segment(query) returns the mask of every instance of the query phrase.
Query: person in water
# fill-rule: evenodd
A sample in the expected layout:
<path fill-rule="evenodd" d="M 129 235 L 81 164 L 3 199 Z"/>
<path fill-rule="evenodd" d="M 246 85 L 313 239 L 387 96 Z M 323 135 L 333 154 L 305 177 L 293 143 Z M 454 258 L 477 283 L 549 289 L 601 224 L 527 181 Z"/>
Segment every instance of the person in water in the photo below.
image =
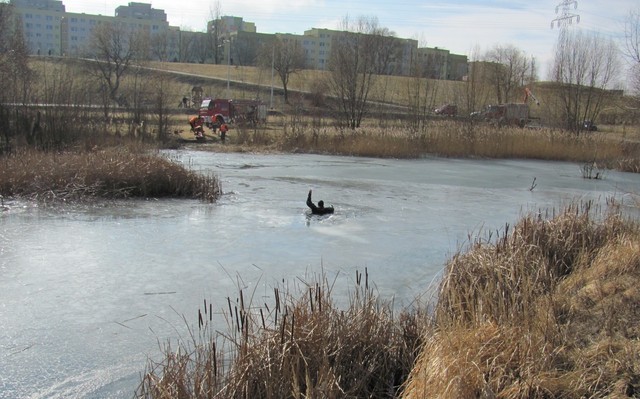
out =
<path fill-rule="evenodd" d="M 330 214 L 334 212 L 334 210 L 333 206 L 328 207 L 324 207 L 324 202 L 321 200 L 319 201 L 317 206 L 313 203 L 311 198 L 312 196 L 312 190 L 309 190 L 308 197 L 306 203 L 307 205 L 311 210 L 313 214 L 320 215 Z"/>

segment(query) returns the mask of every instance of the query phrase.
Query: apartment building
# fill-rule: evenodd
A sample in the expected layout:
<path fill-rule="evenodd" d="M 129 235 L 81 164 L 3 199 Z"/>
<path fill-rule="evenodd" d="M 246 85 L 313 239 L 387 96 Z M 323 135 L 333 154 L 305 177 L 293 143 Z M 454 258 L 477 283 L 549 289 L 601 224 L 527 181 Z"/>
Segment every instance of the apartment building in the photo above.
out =
<path fill-rule="evenodd" d="M 76 13 L 65 13 L 61 20 L 60 29 L 60 55 L 75 57 L 81 57 L 87 55 L 87 48 L 90 42 L 94 28 L 100 24 L 113 22 L 113 17 L 107 16 L 82 14 Z"/>
<path fill-rule="evenodd" d="M 165 11 L 153 8 L 149 3 L 133 2 L 117 7 L 113 16 L 93 15 L 81 13 L 67 13 L 62 0 L 9 0 L 15 14 L 22 19 L 26 42 L 32 54 L 47 55 L 63 55 L 77 57 L 87 55 L 93 31 L 100 24 L 116 24 L 131 32 L 141 32 L 148 36 L 151 49 L 149 55 L 151 59 L 180 62 L 216 63 L 242 65 L 256 65 L 262 48 L 277 38 L 288 41 L 295 41 L 304 50 L 307 69 L 328 70 L 331 51 L 334 41 L 346 32 L 336 30 L 312 28 L 299 35 L 284 33 L 268 34 L 258 33 L 254 23 L 245 21 L 241 17 L 223 16 L 207 23 L 207 32 L 188 32 L 169 25 Z M 462 80 L 467 74 L 467 56 L 452 54 L 447 50 L 437 48 L 419 48 L 417 40 L 389 37 L 385 45 L 389 50 L 388 68 L 383 73 L 395 75 L 411 75 L 416 69 L 416 63 L 423 76 L 435 79 Z"/>
<path fill-rule="evenodd" d="M 151 4 L 131 2 L 126 6 L 120 6 L 116 8 L 114 16 L 107 16 L 67 12 L 61 0 L 11 0 L 9 4 L 13 6 L 14 14 L 23 21 L 23 30 L 27 44 L 32 54 L 51 55 L 84 56 L 90 43 L 92 33 L 96 26 L 105 23 L 117 24 L 128 31 L 135 32 L 145 32 L 149 37 L 167 32 L 169 28 L 166 13 L 162 10 L 152 9 Z"/>
<path fill-rule="evenodd" d="M 105 23 L 116 24 L 126 32 L 146 35 L 150 39 L 161 34 L 166 35 L 169 29 L 169 25 L 165 11 L 153 9 L 150 4 L 132 2 L 125 6 L 116 7 L 115 16 L 108 16 L 72 13 L 65 13 L 61 26 L 61 47 L 63 55 L 74 56 L 81 56 L 86 55 L 94 29 L 98 26 Z"/>
<path fill-rule="evenodd" d="M 306 56 L 306 64 L 308 68 L 320 70 L 327 70 L 329 63 L 331 47 L 334 37 L 340 33 L 334 30 L 313 28 L 312 29 L 305 31 L 300 40 Z"/>
<path fill-rule="evenodd" d="M 61 1 L 57 0 L 11 0 L 10 4 L 13 8 L 13 12 L 15 16 L 21 19 L 26 44 L 32 54 L 51 55 L 61 55 L 61 32 L 60 34 L 62 20 L 65 14 L 65 7 Z"/>
<path fill-rule="evenodd" d="M 467 56 L 463 55 L 451 54 L 449 50 L 441 49 L 437 47 L 431 48 L 426 47 L 417 49 L 417 71 L 421 76 L 432 79 L 447 80 L 463 80 L 468 73 L 467 60 Z"/>

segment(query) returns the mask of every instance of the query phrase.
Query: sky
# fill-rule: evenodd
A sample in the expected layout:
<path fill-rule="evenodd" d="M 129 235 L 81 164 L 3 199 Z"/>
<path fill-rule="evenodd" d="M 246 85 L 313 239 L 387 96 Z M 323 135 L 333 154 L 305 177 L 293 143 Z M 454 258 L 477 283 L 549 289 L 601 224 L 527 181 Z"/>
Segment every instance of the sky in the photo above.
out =
<path fill-rule="evenodd" d="M 481 54 L 498 45 L 513 45 L 536 59 L 540 79 L 545 79 L 552 58 L 553 48 L 559 32 L 556 24 L 551 28 L 551 22 L 563 13 L 561 6 L 556 14 L 556 7 L 562 4 L 565 0 L 454 0 L 446 2 L 438 1 L 400 0 L 390 1 L 368 0 L 190 0 L 138 0 L 138 2 L 150 3 L 153 8 L 165 10 L 170 25 L 197 31 L 205 31 L 206 22 L 216 15 L 215 8 L 219 7 L 219 15 L 241 16 L 245 22 L 254 22 L 259 33 L 284 33 L 303 34 L 305 30 L 315 28 L 340 29 L 345 18 L 353 21 L 363 16 L 377 18 L 379 26 L 388 28 L 396 37 L 416 39 L 421 47 L 436 47 L 446 49 L 455 54 L 465 54 L 471 58 L 474 54 Z M 640 9 L 639 0 L 578 0 L 576 9 L 572 4 L 568 12 L 580 16 L 580 23 L 574 18 L 570 29 L 580 29 L 595 32 L 615 40 L 622 40 L 625 19 L 632 9 Z M 116 7 L 129 4 L 127 0 L 63 0 L 67 12 L 109 15 L 114 15 Z"/>

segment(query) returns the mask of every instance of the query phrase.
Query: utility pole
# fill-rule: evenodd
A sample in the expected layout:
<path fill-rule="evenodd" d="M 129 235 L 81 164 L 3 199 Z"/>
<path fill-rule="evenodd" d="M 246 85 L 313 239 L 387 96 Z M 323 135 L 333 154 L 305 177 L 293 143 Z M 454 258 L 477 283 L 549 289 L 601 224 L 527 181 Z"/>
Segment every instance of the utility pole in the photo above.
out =
<path fill-rule="evenodd" d="M 230 97 L 230 75 L 231 55 L 231 41 L 232 40 L 228 39 L 226 44 L 227 48 L 227 79 L 226 98 L 229 99 Z"/>
<path fill-rule="evenodd" d="M 274 78 L 274 74 L 275 56 L 275 45 L 273 45 L 272 50 L 272 56 L 271 75 L 271 83 L 270 102 L 270 109 L 273 109 L 273 96 L 274 86 L 273 88 L 274 82 L 273 83 Z"/>
<path fill-rule="evenodd" d="M 562 10 L 562 14 L 551 21 L 551 29 L 553 29 L 555 23 L 557 27 L 561 29 L 573 23 L 573 19 L 576 18 L 576 22 L 579 23 L 580 21 L 580 15 L 571 13 L 571 7 L 572 5 L 574 10 L 578 8 L 578 4 L 577 0 L 564 0 L 557 5 L 555 10 L 557 15 L 561 9 Z"/>

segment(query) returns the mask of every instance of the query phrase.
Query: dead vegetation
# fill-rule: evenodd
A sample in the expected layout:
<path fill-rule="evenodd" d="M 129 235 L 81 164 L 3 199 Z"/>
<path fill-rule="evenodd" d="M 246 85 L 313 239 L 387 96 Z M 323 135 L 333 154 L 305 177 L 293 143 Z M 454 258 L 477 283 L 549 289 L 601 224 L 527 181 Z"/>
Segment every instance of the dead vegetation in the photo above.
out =
<path fill-rule="evenodd" d="M 356 286 L 347 307 L 342 309 L 333 302 L 331 290 L 334 283 L 323 277 L 315 277 L 310 281 L 303 281 L 294 289 L 284 291 L 274 287 L 273 297 L 269 304 L 252 303 L 253 294 L 240 290 L 237 300 L 229 300 L 223 309 L 228 329 L 222 333 L 211 319 L 213 310 L 211 304 L 198 311 L 199 316 L 198 331 L 192 333 L 191 339 L 174 349 L 168 343 L 164 348 L 165 357 L 159 363 L 151 362 L 137 392 L 137 397 L 152 398 L 295 398 L 306 397 L 331 398 L 354 397 L 396 397 L 413 364 L 420 339 L 419 312 L 395 314 L 390 302 L 382 301 L 370 286 L 366 274 L 356 276 Z"/>
<path fill-rule="evenodd" d="M 205 176 L 189 170 L 178 164 L 143 147 L 136 148 L 130 145 L 121 148 L 113 147 L 83 151 L 62 152 L 58 153 L 30 150 L 0 157 L 0 195 L 7 197 L 25 198 L 43 203 L 59 201 L 79 201 L 99 198 L 114 199 L 129 198 L 170 197 L 195 198 L 210 202 L 215 201 L 221 193 L 217 178 L 213 176 Z"/>
<path fill-rule="evenodd" d="M 442 281 L 433 323 L 426 334 L 424 346 L 406 387 L 404 398 L 459 398 L 463 397 L 502 398 L 609 398 L 638 397 L 640 385 L 639 309 L 640 291 L 637 287 L 640 276 L 640 233 L 637 224 L 613 214 L 602 218 L 586 204 L 582 207 L 574 206 L 550 220 L 538 215 L 529 216 L 521 220 L 510 233 L 498 238 L 495 244 L 477 242 L 465 253 L 458 253 L 449 263 Z"/>
<path fill-rule="evenodd" d="M 150 364 L 136 395 L 146 398 L 292 398 L 311 397 L 334 398 L 352 397 L 457 398 L 619 398 L 640 396 L 640 308 L 640 229 L 637 223 L 613 212 L 606 214 L 586 204 L 571 206 L 558 214 L 534 214 L 523 217 L 512 229 L 508 225 L 500 236 L 474 240 L 466 251 L 455 254 L 446 266 L 433 312 L 420 305 L 396 313 L 369 288 L 368 278 L 356 277 L 357 286 L 344 310 L 332 302 L 331 284 L 324 279 L 302 283 L 295 292 L 284 293 L 276 288 L 271 303 L 261 306 L 247 299 L 247 293 L 241 291 L 238 298 L 222 306 L 227 320 L 227 333 L 215 329 L 211 303 L 199 311 L 199 329 L 177 347 L 164 346 L 165 358 Z"/>
<path fill-rule="evenodd" d="M 434 121 L 424 129 L 418 130 L 400 121 L 371 122 L 358 129 L 344 129 L 323 118 L 284 118 L 279 125 L 260 126 L 255 128 L 235 127 L 230 131 L 225 146 L 214 146 L 212 150 L 265 151 L 270 151 L 392 158 L 417 158 L 430 155 L 442 157 L 504 159 L 531 159 L 575 162 L 591 166 L 596 170 L 613 169 L 636 173 L 640 172 L 640 142 L 622 142 L 597 134 L 576 136 L 566 131 L 550 129 L 493 128 L 481 125 L 471 127 L 464 122 L 448 121 Z M 214 138 L 210 143 L 217 143 Z"/>

